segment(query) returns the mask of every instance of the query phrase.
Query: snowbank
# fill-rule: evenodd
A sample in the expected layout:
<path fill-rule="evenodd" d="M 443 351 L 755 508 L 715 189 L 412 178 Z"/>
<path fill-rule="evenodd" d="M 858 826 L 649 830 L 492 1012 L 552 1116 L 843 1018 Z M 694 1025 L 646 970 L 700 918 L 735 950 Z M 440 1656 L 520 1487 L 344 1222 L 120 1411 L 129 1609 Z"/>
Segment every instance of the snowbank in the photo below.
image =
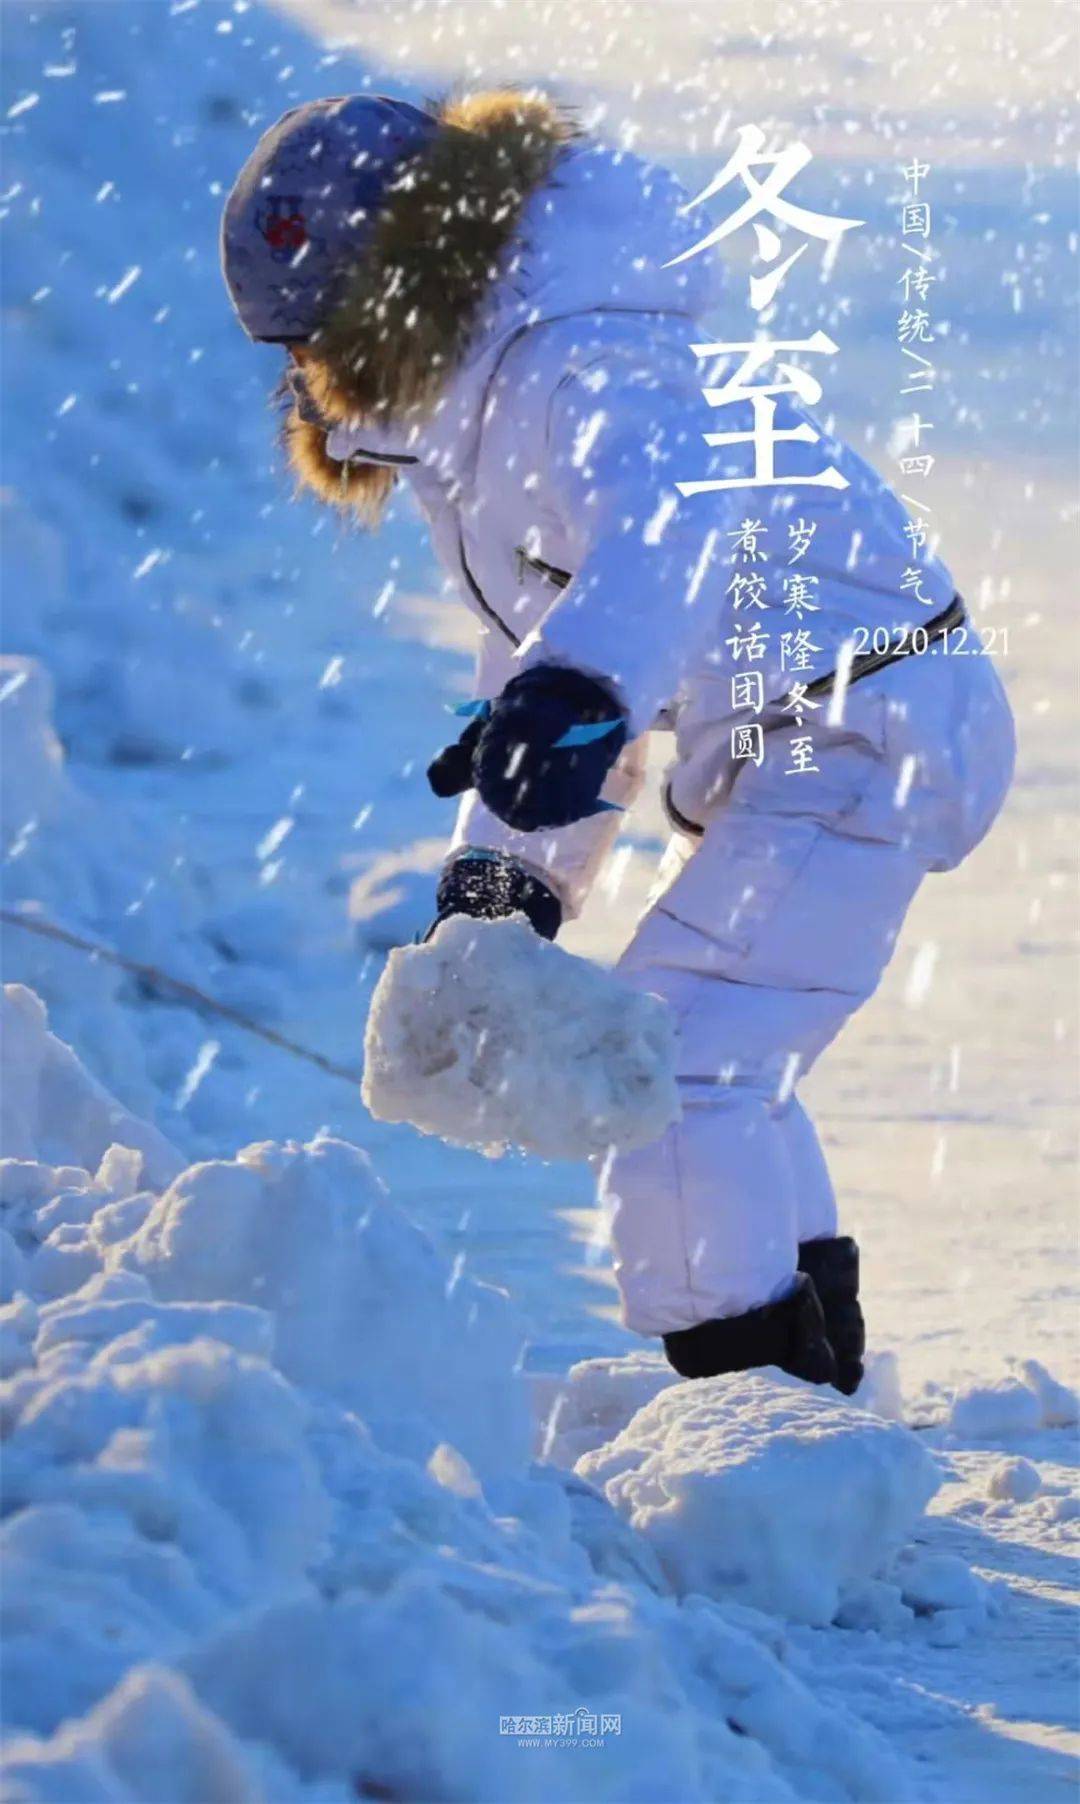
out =
<path fill-rule="evenodd" d="M 305 1147 L 267 1143 L 247 1148 L 234 1159 L 193 1166 L 161 1197 L 131 1240 L 111 1253 L 109 1262 L 145 1274 L 157 1294 L 174 1302 L 227 1296 L 274 1312 L 276 1364 L 290 1379 L 354 1410 L 398 1450 L 425 1459 L 441 1439 L 450 1439 L 483 1473 L 519 1466 L 528 1448 L 530 1427 L 523 1381 L 515 1374 L 526 1332 L 502 1293 L 446 1268 L 427 1236 L 392 1204 L 361 1151 L 345 1143 L 324 1138 Z"/>
<path fill-rule="evenodd" d="M 936 1463 L 907 1429 L 860 1412 L 825 1389 L 807 1387 L 771 1369 L 667 1386 L 639 1411 L 611 1443 L 579 1459 L 576 1471 L 595 1484 L 649 1541 L 675 1591 L 735 1599 L 792 1621 L 822 1626 L 834 1620 L 844 1598 L 884 1572 L 941 1482 Z"/>
<path fill-rule="evenodd" d="M 624 1800 L 662 1796 L 752 1804 L 805 1796 L 891 1801 L 917 1795 L 912 1776 L 878 1731 L 813 1693 L 786 1665 L 777 1627 L 755 1612 L 701 1596 L 675 1596 L 649 1542 L 581 1477 L 528 1462 L 525 1383 L 516 1370 L 519 1327 L 506 1301 L 452 1267 L 379 1189 L 361 1152 L 337 1142 L 250 1148 L 235 1159 L 193 1166 L 156 1194 L 138 1148 L 111 1147 L 96 1169 L 44 1162 L 33 1140 L 2 1171 L 16 1297 L 0 1313 L 5 1358 L 2 1685 L 8 1726 L 6 1795 L 15 1803 L 167 1804 L 343 1804 L 358 1796 Z M 38 1108 L 28 1121 L 54 1151 L 60 1126 Z M 97 1127 L 67 1149 L 89 1163 Z M 77 1094 L 93 1088 L 69 1053 Z M 542 1745 L 524 1745 L 536 1718 Z M 654 1382 L 643 1367 L 628 1388 Z"/>
<path fill-rule="evenodd" d="M 222 1298 L 272 1314 L 276 1363 L 288 1377 L 360 1413 L 399 1450 L 424 1459 L 442 1439 L 452 1440 L 484 1473 L 521 1465 L 532 1435 L 528 1399 L 517 1369 L 526 1329 L 502 1293 L 444 1265 L 427 1236 L 392 1204 L 362 1151 L 326 1137 L 305 1147 L 267 1143 L 247 1148 L 231 1161 L 206 1162 L 176 1176 L 181 1161 L 159 1134 L 124 1111 L 50 1032 L 41 1000 L 20 986 L 8 986 L 3 999 L 3 1148 L 12 1155 L 0 1161 L 0 1215 L 12 1257 L 11 1283 L 41 1302 L 59 1298 L 62 1319 L 71 1317 L 70 1293 L 91 1280 L 115 1282 L 120 1297 L 158 1298 L 172 1305 L 214 1304 Z M 56 1339 L 56 1312 L 45 1312 L 41 1333 Z"/>
<path fill-rule="evenodd" d="M 615 1145 L 630 1147 L 651 1142 L 678 1114 L 672 1019 L 662 999 L 626 989 L 613 975 L 538 937 L 521 917 L 482 923 L 460 915 L 444 921 L 427 944 L 393 950 L 372 1001 L 365 1044 L 364 1101 L 378 1119 L 409 1122 L 423 1131 L 497 1155 L 513 1144 L 548 1158 L 582 1159 Z"/>

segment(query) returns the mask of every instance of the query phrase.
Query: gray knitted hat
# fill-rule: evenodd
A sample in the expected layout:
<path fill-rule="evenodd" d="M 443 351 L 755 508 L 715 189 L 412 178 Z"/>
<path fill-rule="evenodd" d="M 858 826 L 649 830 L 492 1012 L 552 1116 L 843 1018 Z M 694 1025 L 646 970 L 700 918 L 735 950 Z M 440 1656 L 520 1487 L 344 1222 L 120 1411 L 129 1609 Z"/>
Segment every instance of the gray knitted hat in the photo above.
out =
<path fill-rule="evenodd" d="M 222 269 L 239 322 L 252 340 L 307 340 L 322 322 L 340 278 L 369 243 L 385 190 L 400 162 L 423 149 L 439 126 L 438 119 L 408 103 L 376 94 L 314 100 L 290 111 L 262 136 L 241 171 L 226 202 L 221 227 Z"/>

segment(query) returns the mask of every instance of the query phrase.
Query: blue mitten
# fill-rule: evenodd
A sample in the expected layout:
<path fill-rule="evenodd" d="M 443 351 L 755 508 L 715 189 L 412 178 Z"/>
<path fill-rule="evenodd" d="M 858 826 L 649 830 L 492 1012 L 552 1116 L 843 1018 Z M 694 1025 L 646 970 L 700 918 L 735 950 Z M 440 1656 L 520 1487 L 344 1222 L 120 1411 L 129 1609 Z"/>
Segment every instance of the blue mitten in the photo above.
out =
<path fill-rule="evenodd" d="M 487 707 L 484 703 L 483 711 L 471 719 L 457 741 L 443 748 L 430 763 L 427 770 L 428 783 L 434 794 L 441 799 L 448 799 L 474 787 L 472 768 L 477 745 L 485 723 Z"/>
<path fill-rule="evenodd" d="M 480 733 L 472 761 L 473 780 L 485 805 L 504 823 L 522 832 L 564 826 L 612 806 L 600 800 L 600 791 L 627 738 L 627 717 L 607 686 L 580 671 L 557 665 L 538 665 L 512 678 L 494 702 Z"/>

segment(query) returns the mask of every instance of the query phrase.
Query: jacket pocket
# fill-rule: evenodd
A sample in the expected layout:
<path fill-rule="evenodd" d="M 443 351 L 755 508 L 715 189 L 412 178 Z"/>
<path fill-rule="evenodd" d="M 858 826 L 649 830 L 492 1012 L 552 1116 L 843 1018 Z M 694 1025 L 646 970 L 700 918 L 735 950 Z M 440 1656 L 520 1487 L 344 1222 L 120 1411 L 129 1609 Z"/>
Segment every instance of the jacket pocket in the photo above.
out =
<path fill-rule="evenodd" d="M 764 762 L 738 764 L 722 805 L 714 810 L 696 847 L 685 837 L 679 842 L 684 849 L 671 886 L 657 899 L 660 910 L 706 937 L 727 960 L 745 959 L 760 942 L 774 915 L 793 889 L 823 836 L 853 840 L 886 838 L 901 831 L 894 819 L 883 832 L 879 820 L 893 787 L 884 755 L 884 702 L 881 696 L 861 699 L 858 722 L 814 734 L 816 770 L 791 773 L 789 733 L 779 728 L 765 735 Z"/>
<path fill-rule="evenodd" d="M 710 944 L 705 964 L 725 969 L 750 955 L 769 923 L 797 881 L 819 838 L 821 827 L 811 819 L 781 820 L 749 810 L 732 811 L 712 821 L 697 850 L 687 859 L 671 887 L 657 899 L 659 911 L 694 931 Z"/>

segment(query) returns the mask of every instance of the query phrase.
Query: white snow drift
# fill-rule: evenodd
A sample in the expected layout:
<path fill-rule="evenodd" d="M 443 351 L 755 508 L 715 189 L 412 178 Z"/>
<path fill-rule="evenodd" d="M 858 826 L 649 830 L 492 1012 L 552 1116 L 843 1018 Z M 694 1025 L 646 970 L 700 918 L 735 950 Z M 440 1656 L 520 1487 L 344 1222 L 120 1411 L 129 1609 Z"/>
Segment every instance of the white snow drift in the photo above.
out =
<path fill-rule="evenodd" d="M 142 1226 L 107 1261 L 146 1275 L 158 1296 L 171 1301 L 210 1300 L 224 1296 L 274 1312 L 276 1365 L 288 1378 L 357 1412 L 399 1451 L 425 1459 L 446 1436 L 484 1473 L 518 1466 L 528 1447 L 528 1429 L 519 1383 L 513 1373 L 526 1333 L 503 1293 L 459 1274 L 452 1282 L 426 1235 L 393 1206 L 361 1151 L 341 1141 L 321 1139 L 305 1147 L 267 1143 L 244 1149 L 234 1161 L 213 1161 L 190 1168 L 155 1202 Z"/>
<path fill-rule="evenodd" d="M 806 1796 L 893 1801 L 919 1795 L 912 1772 L 877 1731 L 814 1693 L 786 1664 L 779 1626 L 722 1593 L 680 1597 L 693 1555 L 629 1524 L 583 1476 L 528 1462 L 530 1404 L 518 1357 L 521 1326 L 506 1299 L 451 1267 L 378 1186 L 362 1153 L 339 1142 L 249 1148 L 236 1159 L 193 1166 L 157 1192 L 143 1150 L 113 1146 L 99 1161 L 102 1094 L 71 1054 L 57 1089 L 44 1010 L 16 994 L 27 1121 L 65 1164 L 44 1163 L 34 1143 L 0 1166 L 14 1298 L 0 1313 L 4 1357 L 3 1692 L 8 1725 L 6 1796 L 15 1804 L 143 1804 L 153 1796 L 177 1804 L 348 1804 L 359 1796 L 528 1799 L 674 1797 L 748 1804 Z M 726 1461 L 750 1524 L 798 1509 L 840 1523 L 853 1503 L 864 1564 L 887 1542 L 859 1527 L 872 1465 L 891 1528 L 932 1486 L 900 1448 L 901 1431 L 761 1377 L 732 1433 L 712 1388 L 702 1387 L 702 1503 L 723 1498 Z M 601 1747 L 520 1745 L 499 1719 L 573 1713 L 579 1706 L 620 1719 Z M 624 1420 L 661 1374 L 613 1369 L 590 1387 L 596 1420 Z M 657 1406 L 695 1390 L 679 1383 L 636 1414 L 613 1446 L 593 1456 L 610 1490 L 615 1463 L 648 1444 Z M 688 1494 L 689 1416 L 683 1430 L 647 1455 L 656 1496 Z M 783 1615 L 804 1616 L 798 1576 L 775 1562 L 775 1602 Z M 822 1452 L 799 1463 L 800 1424 Z M 64 1102 L 66 1131 L 48 1113 Z"/>
<path fill-rule="evenodd" d="M 609 973 L 538 937 L 521 916 L 483 923 L 462 916 L 446 919 L 426 944 L 393 950 L 372 1001 L 365 1045 L 364 1101 L 378 1119 L 409 1122 L 423 1131 L 497 1155 L 511 1144 L 549 1158 L 585 1158 L 613 1146 L 632 1147 L 653 1141 L 680 1112 L 674 1075 L 674 1028 L 663 1000 L 631 991 Z"/>

